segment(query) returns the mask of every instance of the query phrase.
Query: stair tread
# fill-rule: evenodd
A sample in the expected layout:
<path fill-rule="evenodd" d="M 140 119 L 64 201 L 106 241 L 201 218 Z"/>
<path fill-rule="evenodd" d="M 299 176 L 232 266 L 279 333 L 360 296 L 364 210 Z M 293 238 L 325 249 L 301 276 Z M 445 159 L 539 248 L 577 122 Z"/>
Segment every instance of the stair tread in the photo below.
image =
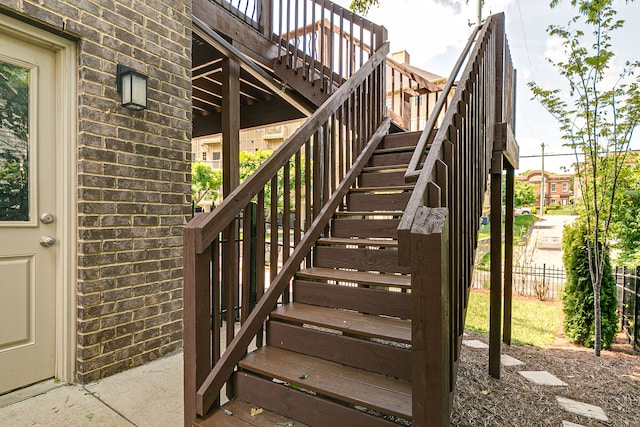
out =
<path fill-rule="evenodd" d="M 405 213 L 403 211 L 393 210 L 386 211 L 382 210 L 377 211 L 336 211 L 335 216 L 383 216 L 387 217 L 388 216 L 401 216 Z"/>
<path fill-rule="evenodd" d="M 379 166 L 372 166 L 364 167 L 363 170 L 364 173 L 368 173 L 386 171 L 397 171 L 401 170 L 403 171 L 407 169 L 408 165 L 409 164 L 395 164 L 397 165 Z"/>
<path fill-rule="evenodd" d="M 388 286 L 406 288 L 410 288 L 411 284 L 411 280 L 410 276 L 406 275 L 380 274 L 355 271 L 349 271 L 326 268 L 318 267 L 312 267 L 298 271 L 296 276 L 300 278 L 315 279 L 324 279 L 357 283 L 365 285 L 380 286 Z"/>
<path fill-rule="evenodd" d="M 235 399 L 228 402 L 205 419 L 195 421 L 194 425 L 200 427 L 272 427 L 276 425 L 288 425 L 294 421 L 281 415 L 263 409 L 261 413 L 251 416 L 251 410 L 257 408 L 249 403 Z M 308 425 L 295 421 L 295 426 L 305 427 Z M 231 412 L 233 415 L 225 415 L 224 410 Z"/>
<path fill-rule="evenodd" d="M 378 154 L 383 154 L 394 153 L 399 152 L 414 151 L 416 147 L 414 146 L 399 146 L 401 147 L 384 148 L 380 148 L 375 150 L 373 154 L 375 155 Z"/>
<path fill-rule="evenodd" d="M 321 238 L 316 241 L 320 244 L 329 245 L 346 245 L 369 246 L 375 246 L 394 247 L 398 247 L 398 241 L 393 239 L 379 239 L 349 238 L 331 237 L 326 238 Z"/>
<path fill-rule="evenodd" d="M 367 315 L 361 313 L 293 302 L 277 307 L 271 314 L 272 318 L 301 322 L 307 324 L 333 329 L 346 333 L 398 342 L 407 344 L 411 344 L 411 326 L 410 321 L 393 318 Z"/>
<path fill-rule="evenodd" d="M 265 346 L 247 355 L 240 363 L 240 367 L 262 375 L 269 376 L 317 393 L 388 414 L 409 419 L 411 415 L 411 386 L 409 382 L 393 378 L 290 351 L 270 346 Z"/>
<path fill-rule="evenodd" d="M 377 187 L 362 187 L 352 188 L 348 191 L 357 193 L 364 192 L 398 192 L 408 190 L 412 190 L 416 185 L 403 185 L 401 186 Z"/>

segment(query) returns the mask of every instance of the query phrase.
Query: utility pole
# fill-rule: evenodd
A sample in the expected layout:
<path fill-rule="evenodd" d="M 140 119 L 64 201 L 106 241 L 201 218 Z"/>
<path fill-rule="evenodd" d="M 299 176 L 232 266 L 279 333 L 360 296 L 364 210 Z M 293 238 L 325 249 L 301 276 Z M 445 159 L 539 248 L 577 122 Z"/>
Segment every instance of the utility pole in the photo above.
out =
<path fill-rule="evenodd" d="M 543 216 L 544 214 L 545 189 L 544 163 L 544 150 L 545 144 L 541 143 L 542 154 L 541 155 L 542 164 L 541 169 L 541 177 L 540 198 L 540 215 Z"/>
<path fill-rule="evenodd" d="M 482 8 L 484 4 L 484 0 L 478 0 L 478 7 L 477 11 L 478 17 L 478 25 L 481 25 L 482 21 Z"/>

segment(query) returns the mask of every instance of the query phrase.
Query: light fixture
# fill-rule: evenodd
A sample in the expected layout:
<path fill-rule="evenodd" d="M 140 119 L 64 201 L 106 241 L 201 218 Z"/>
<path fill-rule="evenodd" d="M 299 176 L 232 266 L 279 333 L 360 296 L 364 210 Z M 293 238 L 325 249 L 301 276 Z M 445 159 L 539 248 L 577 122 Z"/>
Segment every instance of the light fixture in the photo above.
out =
<path fill-rule="evenodd" d="M 121 105 L 126 108 L 134 110 L 142 110 L 147 108 L 147 83 L 148 77 L 128 67 L 118 64 L 117 67 L 117 89 L 121 94 Z"/>

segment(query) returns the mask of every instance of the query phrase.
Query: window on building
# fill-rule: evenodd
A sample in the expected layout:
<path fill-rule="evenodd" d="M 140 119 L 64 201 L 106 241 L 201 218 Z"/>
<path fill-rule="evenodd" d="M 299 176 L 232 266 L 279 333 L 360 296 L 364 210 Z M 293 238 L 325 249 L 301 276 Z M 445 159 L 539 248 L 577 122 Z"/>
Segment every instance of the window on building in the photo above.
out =
<path fill-rule="evenodd" d="M 211 160 L 217 161 L 215 160 L 220 160 L 221 156 L 221 153 L 219 152 L 213 152 L 211 158 Z"/>
<path fill-rule="evenodd" d="M 556 192 L 557 190 L 556 183 L 551 183 L 551 192 Z"/>
<path fill-rule="evenodd" d="M 196 160 L 196 154 L 195 152 L 191 152 L 191 162 L 195 162 Z"/>
<path fill-rule="evenodd" d="M 207 152 L 202 152 L 202 161 L 206 161 L 207 159 Z"/>
<path fill-rule="evenodd" d="M 563 184 L 562 182 L 562 190 L 563 192 L 567 192 L 568 190 L 568 183 L 564 182 Z"/>
<path fill-rule="evenodd" d="M 555 198 L 551 198 L 551 203 L 549 204 L 553 205 L 556 205 L 556 200 Z"/>

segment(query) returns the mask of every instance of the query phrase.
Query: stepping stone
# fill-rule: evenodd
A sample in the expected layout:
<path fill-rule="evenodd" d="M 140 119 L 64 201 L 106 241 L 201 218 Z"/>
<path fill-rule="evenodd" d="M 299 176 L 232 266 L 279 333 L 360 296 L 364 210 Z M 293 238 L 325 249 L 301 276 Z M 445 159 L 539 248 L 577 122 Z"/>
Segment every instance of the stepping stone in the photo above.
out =
<path fill-rule="evenodd" d="M 546 371 L 519 371 L 518 373 L 530 381 L 534 383 L 539 385 L 558 386 L 567 386 L 567 384 L 562 381 L 558 378 Z"/>
<path fill-rule="evenodd" d="M 472 348 L 481 349 L 486 349 L 490 347 L 485 343 L 481 341 L 477 340 L 463 340 L 462 343 L 467 346 Z"/>
<path fill-rule="evenodd" d="M 584 403 L 559 396 L 556 396 L 557 401 L 560 406 L 565 410 L 572 413 L 595 419 L 602 421 L 608 421 L 608 418 L 602 408 L 598 406 Z"/>
<path fill-rule="evenodd" d="M 563 420 L 562 422 L 562 426 L 560 427 L 585 427 L 585 426 L 571 422 Z"/>
<path fill-rule="evenodd" d="M 501 364 L 504 366 L 513 366 L 524 365 L 525 363 L 515 358 L 508 355 L 501 355 Z"/>

